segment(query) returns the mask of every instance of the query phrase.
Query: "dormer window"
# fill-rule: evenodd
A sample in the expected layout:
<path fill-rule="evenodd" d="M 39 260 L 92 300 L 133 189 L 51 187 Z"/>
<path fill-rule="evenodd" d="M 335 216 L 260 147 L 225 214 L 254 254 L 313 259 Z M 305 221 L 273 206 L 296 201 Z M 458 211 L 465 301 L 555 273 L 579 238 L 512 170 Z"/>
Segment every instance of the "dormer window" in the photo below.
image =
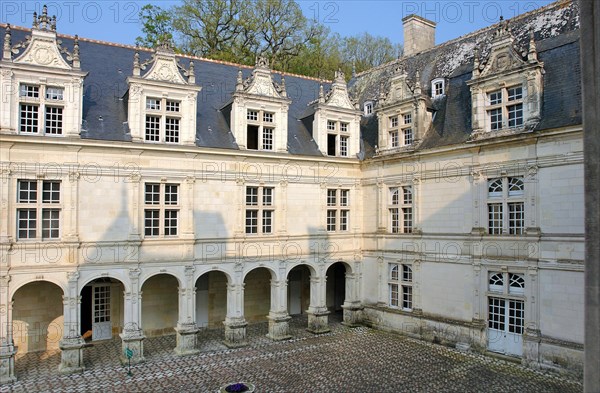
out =
<path fill-rule="evenodd" d="M 19 132 L 27 134 L 63 135 L 63 115 L 64 105 L 63 101 L 64 89 L 60 87 L 47 86 L 42 84 L 38 85 L 30 84 L 20 84 L 19 91 Z"/>
<path fill-rule="evenodd" d="M 368 101 L 364 103 L 364 114 L 365 116 L 369 116 L 373 114 L 373 106 L 374 108 L 373 102 L 369 101 Z"/>
<path fill-rule="evenodd" d="M 433 98 L 444 95 L 445 93 L 445 80 L 442 78 L 437 78 L 439 79 L 434 79 L 431 83 L 432 98 Z"/>
<path fill-rule="evenodd" d="M 348 131 L 348 123 L 329 120 L 327 122 L 328 139 L 327 140 L 327 155 L 332 156 L 348 157 L 348 143 L 349 135 L 347 135 Z"/>
<path fill-rule="evenodd" d="M 524 121 L 523 108 L 523 90 L 522 85 L 517 85 L 492 91 L 487 94 L 488 98 L 488 104 L 486 110 L 489 123 L 489 130 L 493 131 L 505 128 L 514 128 L 522 126 Z"/>
<path fill-rule="evenodd" d="M 274 127 L 274 113 L 260 110 L 249 109 L 247 112 L 247 148 L 251 150 L 273 150 L 273 140 L 275 128 Z"/>
<path fill-rule="evenodd" d="M 179 114 L 180 110 L 180 105 L 179 101 L 162 98 L 156 98 L 149 97 L 146 100 L 145 142 L 155 142 L 176 143 L 180 143 L 180 126 L 181 118 Z"/>
<path fill-rule="evenodd" d="M 400 115 L 401 116 L 396 115 L 389 117 L 389 146 L 392 148 L 403 146 L 408 146 L 413 144 L 412 115 L 412 113 L 405 113 Z"/>

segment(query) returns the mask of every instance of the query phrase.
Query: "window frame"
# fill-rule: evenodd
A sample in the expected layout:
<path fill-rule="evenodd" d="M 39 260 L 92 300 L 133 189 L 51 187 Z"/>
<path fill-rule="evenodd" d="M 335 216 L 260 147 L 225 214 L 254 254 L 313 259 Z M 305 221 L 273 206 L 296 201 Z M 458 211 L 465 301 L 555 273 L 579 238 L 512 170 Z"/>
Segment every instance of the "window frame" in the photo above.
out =
<path fill-rule="evenodd" d="M 251 107 L 246 109 L 246 127 L 244 131 L 246 136 L 246 149 L 256 151 L 274 151 L 276 131 L 277 131 L 276 112 Z M 258 127 L 257 140 L 257 149 L 252 149 L 248 147 L 248 126 L 253 126 Z M 252 112 L 257 115 L 251 118 L 250 113 Z"/>
<path fill-rule="evenodd" d="M 351 140 L 350 135 L 350 122 L 346 121 L 338 120 L 326 119 L 326 126 L 327 156 L 332 157 L 349 157 Z M 335 154 L 329 154 L 330 150 L 330 137 L 334 137 Z"/>
<path fill-rule="evenodd" d="M 436 78 L 431 81 L 431 97 L 434 98 L 445 95 L 446 94 L 445 83 L 445 79 L 443 78 Z"/>
<path fill-rule="evenodd" d="M 143 235 L 144 239 L 163 239 L 178 238 L 180 235 L 181 211 L 181 184 L 176 182 L 154 181 L 145 181 L 143 191 L 143 199 L 142 203 L 143 207 Z M 149 193 L 149 186 L 153 189 Z M 151 221 L 152 225 L 148 225 Z M 175 187 L 175 192 L 172 191 Z"/>
<path fill-rule="evenodd" d="M 62 181 L 54 179 L 50 180 L 42 179 L 21 178 L 16 180 L 15 217 L 15 239 L 20 242 L 25 241 L 59 241 L 62 237 L 62 212 L 63 208 L 62 195 Z M 35 183 L 35 191 L 30 188 L 22 189 L 20 185 L 26 183 L 30 185 Z M 21 198 L 23 192 L 27 194 L 27 199 Z M 27 218 L 23 219 L 21 213 L 27 213 Z M 24 227 L 20 226 L 22 221 L 28 224 Z M 21 237 L 21 231 L 25 231 L 27 235 Z M 54 189 L 52 185 L 58 185 L 58 190 Z M 31 199 L 32 193 L 35 193 L 35 198 Z M 50 186 L 50 190 L 46 190 L 46 185 Z M 35 217 L 31 217 L 29 213 L 34 213 Z M 46 227 L 46 223 L 50 223 L 50 227 Z M 31 231 L 33 231 L 33 236 L 29 236 Z M 44 234 L 45 230 L 49 233 L 45 236 Z M 51 234 L 56 230 L 56 235 Z M 46 193 L 50 198 L 46 199 Z M 33 221 L 34 227 L 30 226 Z"/>
<path fill-rule="evenodd" d="M 393 186 L 388 188 L 388 193 L 389 233 L 396 234 L 412 234 L 414 231 L 414 185 L 403 185 L 401 186 Z M 408 194 L 411 198 L 406 198 Z"/>
<path fill-rule="evenodd" d="M 163 143 L 171 145 L 176 145 L 181 144 L 183 126 L 182 100 L 166 97 L 157 97 L 152 95 L 148 95 L 144 97 L 145 103 L 143 115 L 143 143 Z M 153 129 L 154 133 L 152 134 L 156 139 L 149 139 L 149 130 L 148 126 L 150 117 L 156 119 L 151 123 L 155 125 Z M 176 111 L 168 108 L 178 107 Z M 174 129 L 175 124 L 177 125 L 177 130 Z M 176 121 L 176 123 L 169 122 Z"/>
<path fill-rule="evenodd" d="M 350 215 L 350 189 L 346 188 L 331 188 L 326 190 L 326 232 L 348 232 L 350 229 L 349 225 Z"/>
<path fill-rule="evenodd" d="M 485 98 L 485 118 L 486 130 L 490 132 L 505 130 L 512 130 L 524 127 L 526 119 L 525 111 L 526 89 L 524 83 L 516 83 L 487 89 L 484 94 Z M 510 95 L 510 90 L 519 89 L 519 93 Z M 514 113 L 519 115 L 516 117 L 510 117 Z"/>
<path fill-rule="evenodd" d="M 526 184 L 524 176 L 503 176 L 488 178 L 485 183 L 486 189 L 486 226 L 487 234 L 495 236 L 501 235 L 518 236 L 525 234 L 526 226 L 526 217 L 525 200 Z M 513 180 L 520 181 L 520 189 L 513 190 Z"/>
<path fill-rule="evenodd" d="M 244 232 L 246 236 L 274 235 L 275 231 L 275 211 L 276 209 L 275 186 L 246 185 L 244 189 Z"/>
<path fill-rule="evenodd" d="M 26 135 L 38 135 L 58 137 L 62 137 L 66 132 L 65 127 L 67 120 L 67 102 L 65 99 L 65 87 L 57 84 L 20 81 L 17 96 L 17 129 L 19 134 Z M 24 113 L 30 115 L 24 117 Z"/>

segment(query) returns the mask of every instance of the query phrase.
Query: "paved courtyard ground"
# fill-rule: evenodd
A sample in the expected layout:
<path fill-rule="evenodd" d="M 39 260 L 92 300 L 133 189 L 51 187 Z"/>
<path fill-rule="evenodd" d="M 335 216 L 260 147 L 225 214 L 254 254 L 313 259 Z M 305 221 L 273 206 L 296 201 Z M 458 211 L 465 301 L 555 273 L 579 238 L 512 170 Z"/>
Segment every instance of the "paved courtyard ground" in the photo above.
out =
<path fill-rule="evenodd" d="M 200 333 L 201 354 L 181 358 L 174 355 L 175 336 L 146 339 L 145 344 L 145 363 L 132 367 L 132 376 L 127 376 L 127 369 L 119 363 L 120 340 L 106 341 L 85 349 L 86 371 L 82 374 L 63 376 L 56 372 L 60 359 L 59 351 L 28 354 L 17 359 L 16 371 L 19 381 L 0 387 L 0 392 L 214 392 L 227 382 L 247 381 L 256 385 L 256 392 L 517 392 L 579 392 L 583 390 L 581 381 L 525 368 L 517 364 L 476 354 L 467 354 L 448 348 L 399 335 L 363 327 L 349 328 L 339 324 L 339 316 L 333 316 L 331 333 L 315 336 L 305 331 L 306 318 L 295 318 L 292 323 L 293 340 L 281 342 L 273 342 L 266 338 L 267 324 L 252 325 L 248 329 L 249 347 L 228 350 L 221 342 L 223 330 L 205 330 Z"/>

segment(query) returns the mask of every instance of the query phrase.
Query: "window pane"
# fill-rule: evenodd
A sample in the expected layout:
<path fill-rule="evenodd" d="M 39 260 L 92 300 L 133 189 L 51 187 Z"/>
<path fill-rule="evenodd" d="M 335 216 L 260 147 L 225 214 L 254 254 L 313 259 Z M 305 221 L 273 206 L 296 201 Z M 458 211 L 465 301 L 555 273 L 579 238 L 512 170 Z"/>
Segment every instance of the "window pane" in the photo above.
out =
<path fill-rule="evenodd" d="M 501 108 L 497 108 L 489 111 L 490 125 L 491 130 L 497 130 L 502 128 L 502 110 Z"/>
<path fill-rule="evenodd" d="M 247 113 L 247 120 L 256 121 L 258 120 L 258 111 L 252 110 L 248 110 Z"/>
<path fill-rule="evenodd" d="M 25 104 L 20 104 L 20 132 L 33 133 L 37 133 L 39 128 L 38 112 L 39 108 L 37 105 Z"/>
<path fill-rule="evenodd" d="M 160 184 L 148 183 L 145 186 L 145 203 L 148 204 L 159 204 L 160 202 Z"/>
<path fill-rule="evenodd" d="M 145 138 L 146 141 L 154 142 L 158 142 L 160 139 L 160 116 L 154 116 L 146 115 Z"/>
<path fill-rule="evenodd" d="M 165 187 L 165 204 L 168 205 L 177 205 L 178 203 L 178 187 L 180 187 L 176 184 L 166 184 Z"/>
<path fill-rule="evenodd" d="M 391 265 L 390 266 L 390 279 L 396 281 L 399 279 L 399 267 L 397 264 L 393 264 Z"/>
<path fill-rule="evenodd" d="M 165 217 L 164 224 L 165 232 L 165 236 L 177 236 L 178 220 L 178 210 L 165 210 Z"/>
<path fill-rule="evenodd" d="M 263 114 L 263 122 L 270 123 L 274 122 L 273 121 L 273 113 L 265 112 Z"/>
<path fill-rule="evenodd" d="M 42 203 L 60 203 L 60 182 L 54 181 L 43 181 L 43 190 Z"/>
<path fill-rule="evenodd" d="M 37 203 L 37 181 L 18 180 L 18 203 Z"/>
<path fill-rule="evenodd" d="M 413 134 L 412 129 L 408 128 L 410 129 L 404 129 L 403 132 L 404 140 L 404 144 L 405 146 L 412 145 L 413 143 Z"/>
<path fill-rule="evenodd" d="M 408 124 L 412 124 L 412 114 L 410 113 L 406 113 L 408 114 L 403 114 L 403 122 L 406 126 Z"/>
<path fill-rule="evenodd" d="M 54 107 L 46 106 L 45 123 L 45 133 L 48 134 L 58 135 L 62 134 L 63 120 L 63 107 Z"/>
<path fill-rule="evenodd" d="M 35 209 L 18 209 L 17 212 L 18 220 L 17 224 L 18 228 L 18 238 L 21 239 L 36 238 L 36 226 L 37 213 Z"/>
<path fill-rule="evenodd" d="M 20 97 L 39 98 L 39 86 L 33 85 L 21 84 L 20 86 L 19 95 Z"/>
<path fill-rule="evenodd" d="M 489 197 L 493 197 L 502 196 L 503 184 L 502 179 L 500 178 L 498 179 L 489 179 L 488 182 L 488 195 Z"/>
<path fill-rule="evenodd" d="M 161 100 L 157 98 L 147 98 L 146 103 L 146 109 L 149 110 L 160 110 L 160 106 Z"/>
<path fill-rule="evenodd" d="M 516 203 L 508 203 L 509 219 L 509 234 L 513 234 L 517 235 L 519 234 L 523 234 L 524 230 L 524 202 L 518 202 Z"/>
<path fill-rule="evenodd" d="M 390 139 L 391 147 L 398 147 L 399 145 L 399 134 L 397 130 L 396 130 L 389 133 L 390 135 Z"/>
<path fill-rule="evenodd" d="M 165 142 L 170 143 L 179 143 L 180 125 L 180 118 L 166 118 L 165 129 Z"/>
<path fill-rule="evenodd" d="M 398 284 L 389 284 L 389 288 L 390 306 L 394 307 L 398 307 L 399 305 L 398 290 Z"/>
<path fill-rule="evenodd" d="M 180 101 L 168 100 L 166 102 L 166 111 L 169 112 L 180 112 Z"/>
<path fill-rule="evenodd" d="M 272 225 L 273 211 L 268 210 L 264 210 L 266 211 L 263 211 L 262 224 L 262 232 L 265 234 L 272 233 Z"/>
<path fill-rule="evenodd" d="M 147 209 L 144 211 L 145 213 L 144 225 L 145 229 L 145 236 L 159 236 L 159 220 L 160 210 L 153 210 Z"/>
<path fill-rule="evenodd" d="M 348 229 L 348 223 L 349 211 L 347 210 L 341 210 L 340 213 L 340 231 L 347 231 Z"/>
<path fill-rule="evenodd" d="M 348 130 L 348 123 L 341 122 L 340 125 L 340 131 L 343 132 L 347 132 Z"/>
<path fill-rule="evenodd" d="M 508 113 L 508 126 L 511 127 L 517 127 L 523 125 L 523 104 L 517 104 L 515 105 L 509 106 L 507 107 Z"/>
<path fill-rule="evenodd" d="M 488 327 L 493 329 L 500 330 L 505 330 L 505 299 L 490 297 L 488 305 Z"/>
<path fill-rule="evenodd" d="M 405 309 L 411 310 L 412 308 L 412 286 L 404 286 L 403 284 L 402 289 L 402 308 Z"/>
<path fill-rule="evenodd" d="M 42 239 L 55 239 L 59 238 L 59 221 L 60 211 L 56 209 L 42 209 Z"/>
<path fill-rule="evenodd" d="M 345 189 L 344 190 L 340 190 L 340 206 L 348 206 L 349 204 L 349 190 Z"/>
<path fill-rule="evenodd" d="M 509 191 L 507 195 L 512 196 L 522 195 L 524 191 L 524 185 L 523 178 L 521 177 L 510 177 L 512 178 L 508 178 L 508 187 Z"/>
<path fill-rule="evenodd" d="M 59 100 L 57 101 L 63 100 L 64 93 L 64 89 L 63 88 L 55 87 L 47 87 L 46 90 L 46 99 L 51 100 Z"/>
<path fill-rule="evenodd" d="M 489 100 L 490 105 L 494 105 L 502 103 L 502 91 L 500 90 L 496 91 L 495 91 L 488 94 Z"/>
<path fill-rule="evenodd" d="M 336 200 L 337 190 L 333 189 L 328 189 L 327 192 L 327 206 L 336 206 Z"/>
<path fill-rule="evenodd" d="M 247 210 L 246 212 L 245 233 L 248 234 L 255 234 L 257 233 L 258 225 L 258 211 L 256 210 Z"/>
<path fill-rule="evenodd" d="M 264 189 L 263 187 L 263 205 L 266 206 L 271 206 L 273 203 L 273 198 L 274 188 L 269 187 L 265 187 Z"/>
<path fill-rule="evenodd" d="M 246 190 L 246 205 L 253 206 L 258 205 L 258 187 L 247 187 Z"/>
<path fill-rule="evenodd" d="M 329 121 L 328 119 L 327 124 L 327 130 L 335 130 L 336 127 L 335 126 L 336 123 L 333 121 Z"/>
<path fill-rule="evenodd" d="M 347 155 L 348 157 L 348 137 L 344 136 L 341 136 L 340 139 L 340 156 L 346 157 Z"/>
<path fill-rule="evenodd" d="M 503 226 L 502 223 L 503 217 L 502 204 L 488 204 L 488 234 L 502 234 L 502 230 Z"/>
<path fill-rule="evenodd" d="M 410 186 L 405 186 L 407 187 L 403 187 L 403 203 L 406 204 L 412 204 L 413 200 L 412 195 L 412 187 Z"/>
<path fill-rule="evenodd" d="M 402 267 L 402 281 L 408 282 L 412 282 L 412 267 L 409 265 L 403 264 Z"/>
<path fill-rule="evenodd" d="M 263 130 L 262 149 L 265 150 L 273 150 L 273 134 L 274 128 L 264 127 Z"/>
<path fill-rule="evenodd" d="M 508 101 L 512 101 L 522 99 L 523 97 L 522 90 L 522 86 L 516 86 L 507 89 L 508 97 Z"/>
<path fill-rule="evenodd" d="M 336 215 L 337 211 L 335 210 L 328 210 L 327 213 L 327 231 L 335 231 L 336 229 Z"/>
<path fill-rule="evenodd" d="M 406 233 L 412 233 L 412 208 L 404 208 L 402 209 L 403 213 L 403 232 Z"/>
<path fill-rule="evenodd" d="M 391 232 L 394 233 L 399 233 L 399 209 L 395 208 L 394 209 L 390 209 Z"/>
<path fill-rule="evenodd" d="M 398 205 L 399 203 L 399 192 L 398 188 L 390 188 L 391 200 L 391 204 L 394 205 Z"/>

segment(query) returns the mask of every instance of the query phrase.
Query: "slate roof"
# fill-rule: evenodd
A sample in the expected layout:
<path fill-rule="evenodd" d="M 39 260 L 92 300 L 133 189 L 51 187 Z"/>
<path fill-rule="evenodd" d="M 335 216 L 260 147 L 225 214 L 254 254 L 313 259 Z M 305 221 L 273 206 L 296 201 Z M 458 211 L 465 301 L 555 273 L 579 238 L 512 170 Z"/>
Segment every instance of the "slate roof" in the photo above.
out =
<path fill-rule="evenodd" d="M 418 69 L 423 93 L 431 95 L 431 80 L 442 77 L 446 78 L 446 97 L 432 99 L 431 106 L 434 116 L 431 128 L 426 133 L 418 149 L 424 149 L 465 143 L 471 134 L 471 98 L 470 89 L 466 83 L 472 76 L 474 47 L 479 47 L 482 60 L 487 59 L 493 34 L 497 28 L 496 24 L 409 57 L 402 57 L 397 60 L 356 75 L 349 83 L 349 89 L 362 105 L 366 101 L 378 99 L 381 82 L 386 92 L 389 87 L 389 79 L 398 63 L 404 66 L 408 75 L 408 81 L 413 81 Z M 530 29 L 533 29 L 539 58 L 544 64 L 542 119 L 535 131 L 581 124 L 581 77 L 579 61 L 579 10 L 577 2 L 561 1 L 508 20 L 515 39 L 515 45 L 520 51 L 528 49 Z M 362 134 L 367 155 L 372 157 L 377 140 L 377 126 L 376 115 L 374 120 L 362 118 Z"/>
<path fill-rule="evenodd" d="M 110 44 L 80 38 L 81 70 L 89 73 L 84 81 L 83 115 L 82 138 L 87 139 L 130 141 L 127 124 L 127 78 L 133 74 L 133 59 L 135 47 Z M 244 78 L 251 76 L 252 68 L 228 63 L 188 57 L 178 57 L 179 62 L 187 69 L 191 58 L 195 64 L 196 85 L 203 87 L 198 96 L 196 145 L 202 147 L 233 149 L 238 149 L 230 129 L 225 111 L 220 111 L 230 100 L 235 87 L 237 72 L 241 66 Z M 312 78 L 285 74 L 287 95 L 292 100 L 288 113 L 288 151 L 292 154 L 322 156 L 305 125 L 299 119 L 306 110 L 308 103 L 318 97 L 319 81 Z M 12 27 L 12 44 L 23 41 L 28 31 Z M 59 38 L 69 50 L 73 48 L 73 40 L 59 35 Z M 151 51 L 141 51 L 139 60 L 143 62 L 151 56 Z M 277 83 L 281 83 L 281 74 L 274 71 L 273 78 Z M 0 26 L 0 31 L 3 37 L 5 28 Z"/>
<path fill-rule="evenodd" d="M 423 149 L 464 143 L 471 134 L 471 94 L 466 82 L 471 79 L 474 47 L 479 47 L 482 61 L 486 59 L 490 48 L 490 42 L 497 25 L 493 25 L 409 57 L 402 57 L 397 60 L 356 75 L 349 83 L 350 94 L 362 104 L 368 100 L 377 100 L 381 82 L 387 90 L 391 73 L 397 64 L 404 64 L 409 82 L 419 69 L 423 93 L 431 94 L 430 80 L 441 77 L 447 78 L 446 96 L 432 100 L 431 108 L 434 112 L 433 122 L 418 148 Z M 523 50 L 528 48 L 529 32 L 533 28 L 540 62 L 544 62 L 544 88 L 541 121 L 535 131 L 573 125 L 582 123 L 579 53 L 579 10 L 577 1 L 560 1 L 509 20 L 515 40 L 516 47 Z M 82 138 L 106 140 L 131 141 L 127 125 L 127 77 L 133 74 L 133 59 L 135 48 L 90 40 L 80 39 L 81 69 L 89 73 L 84 82 L 83 123 Z M 227 105 L 235 88 L 237 72 L 241 66 L 244 79 L 251 74 L 251 67 L 194 58 L 196 84 L 203 87 L 198 97 L 197 116 L 197 146 L 230 149 L 239 149 L 230 130 Z M 322 156 L 312 136 L 309 102 L 318 98 L 319 82 L 315 79 L 285 74 L 287 93 L 291 101 L 288 114 L 288 151 L 292 154 Z M 375 115 L 361 118 L 361 157 L 373 157 L 377 142 L 377 121 Z M 12 44 L 23 41 L 27 31 L 13 27 Z M 72 49 L 72 39 L 58 35 L 66 48 Z M 179 57 L 180 63 L 187 68 L 191 57 Z M 141 51 L 141 62 L 150 57 L 151 51 Z M 281 82 L 281 74 L 273 72 L 275 82 Z M 0 27 L 0 34 L 4 35 L 4 27 Z"/>

